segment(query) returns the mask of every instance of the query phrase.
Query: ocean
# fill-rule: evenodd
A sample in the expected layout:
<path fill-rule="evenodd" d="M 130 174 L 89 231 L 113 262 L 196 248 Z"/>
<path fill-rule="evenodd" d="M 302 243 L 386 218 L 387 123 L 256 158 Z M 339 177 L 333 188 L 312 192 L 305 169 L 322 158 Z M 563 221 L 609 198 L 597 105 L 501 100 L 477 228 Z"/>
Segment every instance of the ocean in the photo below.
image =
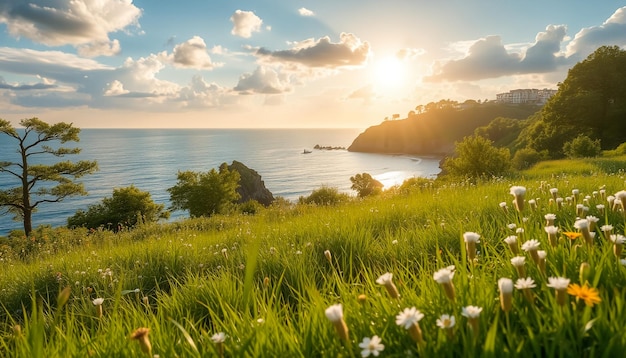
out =
<path fill-rule="evenodd" d="M 42 204 L 33 216 L 33 228 L 42 225 L 63 226 L 76 211 L 98 203 L 105 197 L 111 196 L 113 189 L 133 185 L 141 190 L 149 192 L 155 202 L 169 205 L 169 194 L 166 189 L 175 185 L 177 172 L 187 170 L 207 172 L 225 162 L 239 161 L 260 174 L 266 187 L 274 194 L 295 202 L 301 196 L 307 196 L 315 189 L 324 185 L 337 188 L 342 192 L 353 194 L 349 178 L 355 174 L 367 172 L 388 187 L 412 177 L 434 177 L 439 171 L 439 158 L 358 153 L 341 150 L 314 150 L 315 145 L 347 148 L 362 130 L 359 129 L 81 129 L 80 142 L 67 142 L 65 147 L 82 147 L 81 154 L 65 156 L 66 160 L 97 160 L 99 167 L 99 172 L 80 178 L 89 194 L 85 196 L 69 198 L 60 203 Z M 0 137 L 0 161 L 17 159 L 17 142 L 4 135 Z M 10 230 L 22 228 L 21 222 L 11 221 L 12 215 L 0 215 L 0 236 L 6 235 Z M 17 185 L 9 175 L 1 174 L 0 179 L 0 188 L 5 189 Z M 39 156 L 41 163 L 49 164 L 60 159 L 50 156 Z M 170 221 L 186 217 L 187 212 L 173 212 Z M 303 154 L 305 149 L 311 153 Z"/>

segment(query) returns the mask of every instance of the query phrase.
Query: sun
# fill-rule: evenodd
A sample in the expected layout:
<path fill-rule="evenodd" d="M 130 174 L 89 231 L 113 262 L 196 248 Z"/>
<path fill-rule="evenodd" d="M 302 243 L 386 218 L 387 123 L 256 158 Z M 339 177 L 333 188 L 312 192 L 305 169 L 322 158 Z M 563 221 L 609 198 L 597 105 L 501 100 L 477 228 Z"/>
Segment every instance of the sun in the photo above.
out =
<path fill-rule="evenodd" d="M 406 67 L 403 61 L 402 61 L 395 56 L 387 56 L 375 62 L 373 70 L 374 80 L 375 84 L 383 89 L 394 89 L 400 87 L 405 84 L 407 74 Z"/>

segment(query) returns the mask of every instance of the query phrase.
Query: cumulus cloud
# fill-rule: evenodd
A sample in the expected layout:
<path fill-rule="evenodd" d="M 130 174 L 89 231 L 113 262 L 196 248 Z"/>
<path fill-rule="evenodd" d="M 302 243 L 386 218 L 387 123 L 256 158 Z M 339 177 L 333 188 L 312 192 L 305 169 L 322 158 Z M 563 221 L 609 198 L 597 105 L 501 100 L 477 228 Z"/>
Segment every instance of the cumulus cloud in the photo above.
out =
<path fill-rule="evenodd" d="M 315 14 L 314 12 L 306 8 L 302 7 L 303 8 L 298 9 L 299 14 L 302 16 L 307 17 L 314 16 Z"/>
<path fill-rule="evenodd" d="M 214 63 L 210 58 L 207 47 L 203 39 L 199 36 L 195 36 L 190 39 L 182 43 L 175 46 L 171 55 L 167 57 L 175 67 L 201 69 L 210 70 L 224 65 L 220 63 Z"/>
<path fill-rule="evenodd" d="M 124 88 L 123 84 L 119 81 L 115 80 L 109 84 L 107 88 L 104 92 L 104 96 L 115 96 L 124 95 L 129 93 L 129 91 L 125 89 Z"/>
<path fill-rule="evenodd" d="M 426 80 L 433 81 L 448 80 L 452 81 L 461 80 L 476 80 L 499 77 L 509 75 L 531 73 L 547 72 L 555 70 L 559 64 L 564 63 L 565 58 L 560 52 L 560 44 L 565 39 L 566 29 L 564 25 L 549 25 L 544 32 L 540 32 L 536 37 L 535 42 L 522 53 L 510 52 L 503 44 L 500 36 L 488 36 L 477 41 L 472 44 L 463 58 L 435 64 L 433 76 L 426 77 Z"/>
<path fill-rule="evenodd" d="M 292 91 L 289 75 L 277 71 L 267 66 L 260 66 L 252 73 L 246 73 L 240 76 L 238 83 L 234 89 L 241 94 L 252 94 L 256 93 L 265 94 L 278 94 Z"/>
<path fill-rule="evenodd" d="M 626 46 L 626 6 L 618 9 L 601 25 L 581 29 L 574 37 L 567 47 L 567 54 L 577 59 L 581 59 L 589 55 L 599 47 L 603 45 L 611 45 Z"/>
<path fill-rule="evenodd" d="M 43 0 L 37 0 L 26 2 L 22 0 L 5 0 L 0 3 L 0 23 L 6 24 L 9 34 L 17 38 L 24 37 L 36 42 L 49 46 L 61 46 L 65 45 L 80 46 L 81 51 L 86 55 L 92 56 L 116 54 L 119 50 L 119 44 L 109 38 L 109 33 L 120 31 L 131 25 L 138 25 L 138 20 L 142 13 L 140 9 L 133 5 L 131 1 L 113 0 L 86 0 L 82 1 L 60 0 L 55 1 Z"/>
<path fill-rule="evenodd" d="M 566 35 L 566 27 L 563 25 L 549 25 L 545 32 L 541 32 L 537 34 L 534 44 L 526 50 L 524 56 L 521 61 L 519 72 L 524 73 L 548 72 L 556 69 L 559 64 L 563 63 L 564 56 L 560 54 L 560 46 Z"/>
<path fill-rule="evenodd" d="M 353 34 L 349 33 L 341 33 L 339 43 L 332 43 L 329 37 L 323 37 L 316 41 L 313 39 L 309 39 L 293 44 L 293 48 L 287 50 L 271 51 L 262 47 L 256 51 L 256 55 L 263 61 L 267 63 L 281 64 L 292 64 L 301 65 L 307 67 L 330 68 L 337 68 L 361 66 L 365 64 L 370 53 L 370 46 L 368 42 L 363 42 Z"/>
<path fill-rule="evenodd" d="M 200 75 L 195 75 L 187 86 L 183 87 L 179 92 L 177 100 L 181 103 L 183 108 L 202 108 L 223 106 L 233 102 L 233 96 L 230 90 L 213 83 L 207 83 Z"/>
<path fill-rule="evenodd" d="M 255 15 L 253 12 L 249 11 L 236 10 L 230 19 L 234 26 L 232 30 L 231 29 L 231 34 L 245 38 L 250 38 L 253 32 L 260 32 L 260 29 L 263 22 L 262 19 Z"/>

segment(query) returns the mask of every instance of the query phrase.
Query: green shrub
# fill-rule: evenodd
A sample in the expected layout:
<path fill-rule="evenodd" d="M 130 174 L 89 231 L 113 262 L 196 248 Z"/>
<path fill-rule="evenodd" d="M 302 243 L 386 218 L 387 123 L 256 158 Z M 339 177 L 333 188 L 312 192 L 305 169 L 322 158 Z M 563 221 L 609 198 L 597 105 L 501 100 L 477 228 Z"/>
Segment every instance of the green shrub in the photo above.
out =
<path fill-rule="evenodd" d="M 144 222 L 155 222 L 161 219 L 165 219 L 169 217 L 169 212 L 164 210 L 164 205 L 155 203 L 151 198 L 150 193 L 140 190 L 133 186 L 129 187 L 114 189 L 112 197 L 104 198 L 100 204 L 90 206 L 87 211 L 81 210 L 77 211 L 76 214 L 68 219 L 68 227 L 83 227 L 91 229 L 102 227 L 115 230 L 116 231 L 123 227 L 133 227 Z"/>
<path fill-rule="evenodd" d="M 304 204 L 329 205 L 335 205 L 348 200 L 349 196 L 344 193 L 340 193 L 338 189 L 333 187 L 322 186 L 321 188 L 315 190 L 307 197 L 299 197 L 299 203 Z"/>
<path fill-rule="evenodd" d="M 599 139 L 593 140 L 589 137 L 585 135 L 580 135 L 574 139 L 570 141 L 565 143 L 563 147 L 563 151 L 566 156 L 570 158 L 583 158 L 596 157 L 601 154 L 601 144 Z"/>
<path fill-rule="evenodd" d="M 455 157 L 447 158 L 443 163 L 442 168 L 445 174 L 455 177 L 464 177 L 474 178 L 489 177 L 505 175 L 510 172 L 511 168 L 510 151 L 506 148 L 500 148 L 494 147 L 491 140 L 478 136 L 472 136 L 470 137 L 465 137 L 462 142 L 457 142 L 455 148 Z"/>
<path fill-rule="evenodd" d="M 547 151 L 539 152 L 532 148 L 523 148 L 518 150 L 513 157 L 512 162 L 513 167 L 518 170 L 523 170 L 527 169 L 531 167 L 538 162 L 547 158 Z"/>
<path fill-rule="evenodd" d="M 237 204 L 237 208 L 240 213 L 245 214 L 253 215 L 258 213 L 264 209 L 264 206 L 257 201 L 255 200 L 249 200 L 243 203 Z"/>

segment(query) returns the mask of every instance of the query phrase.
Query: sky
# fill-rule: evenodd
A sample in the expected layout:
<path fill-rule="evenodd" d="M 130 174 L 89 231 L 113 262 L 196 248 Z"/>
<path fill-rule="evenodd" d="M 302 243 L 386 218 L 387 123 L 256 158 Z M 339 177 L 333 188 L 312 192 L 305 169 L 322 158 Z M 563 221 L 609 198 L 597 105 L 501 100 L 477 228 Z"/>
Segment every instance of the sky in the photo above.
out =
<path fill-rule="evenodd" d="M 626 4 L 620 1 L 556 0 L 445 0 L 280 0 L 223 1 L 219 0 L 1 0 L 0 5 L 0 117 L 17 125 L 20 119 L 36 117 L 51 123 L 65 121 L 82 128 L 366 128 L 396 114 L 403 118 L 418 105 L 440 100 L 495 100 L 496 94 L 519 88 L 554 88 L 566 78 L 568 69 L 603 45 L 626 46 Z"/>

